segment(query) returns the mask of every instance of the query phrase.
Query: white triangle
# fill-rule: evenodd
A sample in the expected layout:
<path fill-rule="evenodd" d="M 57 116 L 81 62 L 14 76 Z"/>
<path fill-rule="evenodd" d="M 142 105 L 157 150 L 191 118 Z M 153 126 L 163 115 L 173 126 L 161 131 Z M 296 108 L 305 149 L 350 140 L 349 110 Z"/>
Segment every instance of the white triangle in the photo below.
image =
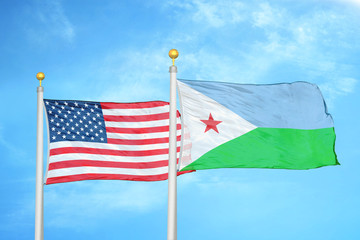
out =
<path fill-rule="evenodd" d="M 184 148 L 180 168 L 181 169 L 197 159 L 210 150 L 222 144 L 240 136 L 256 128 L 257 127 L 214 100 L 195 90 L 183 82 L 177 81 L 185 133 L 184 143 L 183 144 Z M 206 126 L 207 125 L 200 120 L 208 120 L 210 113 L 215 121 L 221 121 L 221 123 L 217 124 L 218 133 L 212 129 L 205 132 Z"/>

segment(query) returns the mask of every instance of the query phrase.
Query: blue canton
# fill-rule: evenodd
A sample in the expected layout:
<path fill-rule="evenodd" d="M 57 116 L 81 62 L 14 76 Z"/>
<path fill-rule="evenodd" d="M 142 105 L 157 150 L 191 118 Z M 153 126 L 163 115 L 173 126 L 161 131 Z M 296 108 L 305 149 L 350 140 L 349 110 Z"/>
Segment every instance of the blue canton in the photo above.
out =
<path fill-rule="evenodd" d="M 69 141 L 97 142 L 106 143 L 107 141 L 105 124 L 100 103 L 96 102 L 65 100 L 54 100 L 44 99 L 44 102 L 48 118 L 48 122 L 50 138 L 50 142 Z"/>

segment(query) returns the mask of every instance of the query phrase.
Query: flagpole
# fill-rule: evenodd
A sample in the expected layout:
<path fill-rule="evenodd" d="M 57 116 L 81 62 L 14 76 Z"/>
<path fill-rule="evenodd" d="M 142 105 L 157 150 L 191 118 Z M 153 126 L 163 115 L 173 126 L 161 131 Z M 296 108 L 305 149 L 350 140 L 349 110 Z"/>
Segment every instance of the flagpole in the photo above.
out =
<path fill-rule="evenodd" d="M 169 67 L 170 77 L 170 113 L 169 136 L 169 153 L 168 176 L 168 217 L 167 236 L 167 240 L 177 240 L 177 160 L 177 152 L 176 125 L 177 121 L 176 110 L 176 78 L 177 68 L 175 65 L 175 60 L 178 56 L 178 51 L 175 49 L 171 49 L 169 52 L 169 57 L 172 58 L 173 65 Z"/>
<path fill-rule="evenodd" d="M 37 88 L 37 135 L 36 158 L 36 185 L 35 208 L 35 240 L 43 240 L 43 207 L 43 149 L 43 92 L 44 90 L 41 84 L 42 81 L 45 77 L 44 73 L 40 72 L 35 77 L 40 81 L 40 85 Z"/>

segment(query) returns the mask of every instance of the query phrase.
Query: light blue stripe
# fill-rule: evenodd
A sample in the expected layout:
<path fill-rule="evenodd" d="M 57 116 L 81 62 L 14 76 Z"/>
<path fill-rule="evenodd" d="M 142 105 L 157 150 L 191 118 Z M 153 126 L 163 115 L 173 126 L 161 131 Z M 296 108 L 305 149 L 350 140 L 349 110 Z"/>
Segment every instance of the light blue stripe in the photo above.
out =
<path fill-rule="evenodd" d="M 326 104 L 318 87 L 314 84 L 303 82 L 287 83 L 263 85 L 230 83 L 203 81 L 188 80 L 178 79 L 182 82 L 203 94 L 213 99 L 248 121 L 259 127 L 274 128 L 314 129 L 333 127 L 333 121 L 331 115 L 327 113 Z"/>

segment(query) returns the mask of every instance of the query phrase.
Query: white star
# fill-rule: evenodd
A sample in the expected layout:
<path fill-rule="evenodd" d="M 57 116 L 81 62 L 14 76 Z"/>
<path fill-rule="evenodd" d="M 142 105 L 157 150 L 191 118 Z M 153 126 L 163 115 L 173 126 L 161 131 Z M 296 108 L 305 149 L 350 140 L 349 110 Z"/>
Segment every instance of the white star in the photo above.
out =
<path fill-rule="evenodd" d="M 78 135 L 81 133 L 78 131 L 75 133 Z"/>
<path fill-rule="evenodd" d="M 90 113 L 88 111 L 87 115 L 90 116 Z"/>
<path fill-rule="evenodd" d="M 65 129 L 64 125 L 62 128 L 63 132 Z"/>
<path fill-rule="evenodd" d="M 92 109 L 89 110 L 92 112 L 94 112 L 94 110 Z"/>
<path fill-rule="evenodd" d="M 75 130 L 75 128 L 73 127 L 71 127 L 71 130 Z"/>
<path fill-rule="evenodd" d="M 75 101 L 74 104 L 77 108 L 78 104 L 77 101 L 76 103 Z"/>
<path fill-rule="evenodd" d="M 66 126 L 69 126 L 71 124 L 67 123 L 66 122 Z"/>
<path fill-rule="evenodd" d="M 81 123 L 83 123 L 83 121 L 81 120 L 78 121 Z"/>
<path fill-rule="evenodd" d="M 69 114 L 71 114 L 71 111 L 69 110 L 66 112 Z"/>
<path fill-rule="evenodd" d="M 69 119 L 70 122 L 73 122 L 73 119 Z"/>
<path fill-rule="evenodd" d="M 58 110 L 58 113 L 61 114 L 61 110 Z"/>
<path fill-rule="evenodd" d="M 67 107 L 68 104 L 65 100 L 64 105 L 66 105 Z"/>
<path fill-rule="evenodd" d="M 81 131 L 84 131 L 84 128 L 80 128 Z"/>
<path fill-rule="evenodd" d="M 82 106 L 81 111 L 84 111 L 84 108 Z"/>
<path fill-rule="evenodd" d="M 88 104 L 85 103 L 84 106 L 87 107 L 88 107 Z"/>
<path fill-rule="evenodd" d="M 75 115 L 72 117 L 75 119 L 78 117 Z"/>
<path fill-rule="evenodd" d="M 103 133 L 103 130 L 101 129 L 98 131 L 101 133 Z"/>
<path fill-rule="evenodd" d="M 95 117 L 92 118 L 94 122 L 96 119 Z"/>
<path fill-rule="evenodd" d="M 98 108 L 98 105 L 94 105 L 95 108 Z"/>
<path fill-rule="evenodd" d="M 51 106 L 52 109 L 55 109 L 55 106 Z"/>
<path fill-rule="evenodd" d="M 55 140 L 56 138 L 56 136 L 52 136 L 52 139 Z"/>
<path fill-rule="evenodd" d="M 64 110 L 66 108 L 63 106 L 60 107 Z"/>
<path fill-rule="evenodd" d="M 52 127 L 52 131 L 55 131 L 56 128 L 54 127 Z"/>
<path fill-rule="evenodd" d="M 74 107 L 69 108 L 72 110 L 74 110 Z"/>
<path fill-rule="evenodd" d="M 100 114 L 98 113 L 95 115 L 98 117 L 100 117 Z"/>
<path fill-rule="evenodd" d="M 62 133 L 59 131 L 56 133 L 59 135 Z"/>
<path fill-rule="evenodd" d="M 45 101 L 46 105 L 49 105 L 49 102 L 47 101 Z"/>
<path fill-rule="evenodd" d="M 91 137 L 91 140 L 94 140 L 94 137 Z"/>
<path fill-rule="evenodd" d="M 59 115 L 55 114 L 55 118 L 58 118 L 58 116 Z"/>
<path fill-rule="evenodd" d="M 93 129 L 90 129 L 90 132 L 93 132 Z"/>
<path fill-rule="evenodd" d="M 86 116 L 83 116 L 83 119 L 86 120 Z"/>
<path fill-rule="evenodd" d="M 88 132 L 85 133 L 88 137 L 89 133 Z"/>
<path fill-rule="evenodd" d="M 92 121 L 88 121 L 88 122 L 91 126 L 92 122 Z"/>
<path fill-rule="evenodd" d="M 77 111 L 77 114 L 80 115 L 81 114 L 80 111 Z"/>
<path fill-rule="evenodd" d="M 94 128 L 97 129 L 99 127 L 95 125 Z"/>
<path fill-rule="evenodd" d="M 100 122 L 97 123 L 100 125 L 102 125 L 102 123 Z"/>
<path fill-rule="evenodd" d="M 47 112 L 50 114 L 52 114 L 52 111 L 50 110 Z"/>
<path fill-rule="evenodd" d="M 104 138 L 101 137 L 100 140 L 103 141 L 104 141 Z"/>
<path fill-rule="evenodd" d="M 80 125 L 77 123 L 74 125 L 77 127 Z"/>
<path fill-rule="evenodd" d="M 73 135 L 72 137 L 74 140 L 75 136 L 75 135 Z"/>
<path fill-rule="evenodd" d="M 55 105 L 58 105 L 58 102 L 55 101 Z"/>
<path fill-rule="evenodd" d="M 87 129 L 88 125 L 87 124 L 84 125 Z"/>
<path fill-rule="evenodd" d="M 67 133 L 69 136 L 71 132 L 69 131 L 67 131 Z"/>
<path fill-rule="evenodd" d="M 64 139 L 66 139 L 66 136 L 64 135 L 61 137 Z"/>
<path fill-rule="evenodd" d="M 55 125 L 59 127 L 61 125 L 59 123 L 55 123 L 57 124 Z"/>
<path fill-rule="evenodd" d="M 80 137 L 83 139 L 85 139 L 85 137 L 83 136 Z"/>
<path fill-rule="evenodd" d="M 64 122 L 64 119 L 60 119 L 61 122 Z"/>
<path fill-rule="evenodd" d="M 98 137 L 100 135 L 97 133 L 95 133 L 95 136 Z"/>
<path fill-rule="evenodd" d="M 50 122 L 53 123 L 54 121 L 54 119 L 50 119 Z"/>

